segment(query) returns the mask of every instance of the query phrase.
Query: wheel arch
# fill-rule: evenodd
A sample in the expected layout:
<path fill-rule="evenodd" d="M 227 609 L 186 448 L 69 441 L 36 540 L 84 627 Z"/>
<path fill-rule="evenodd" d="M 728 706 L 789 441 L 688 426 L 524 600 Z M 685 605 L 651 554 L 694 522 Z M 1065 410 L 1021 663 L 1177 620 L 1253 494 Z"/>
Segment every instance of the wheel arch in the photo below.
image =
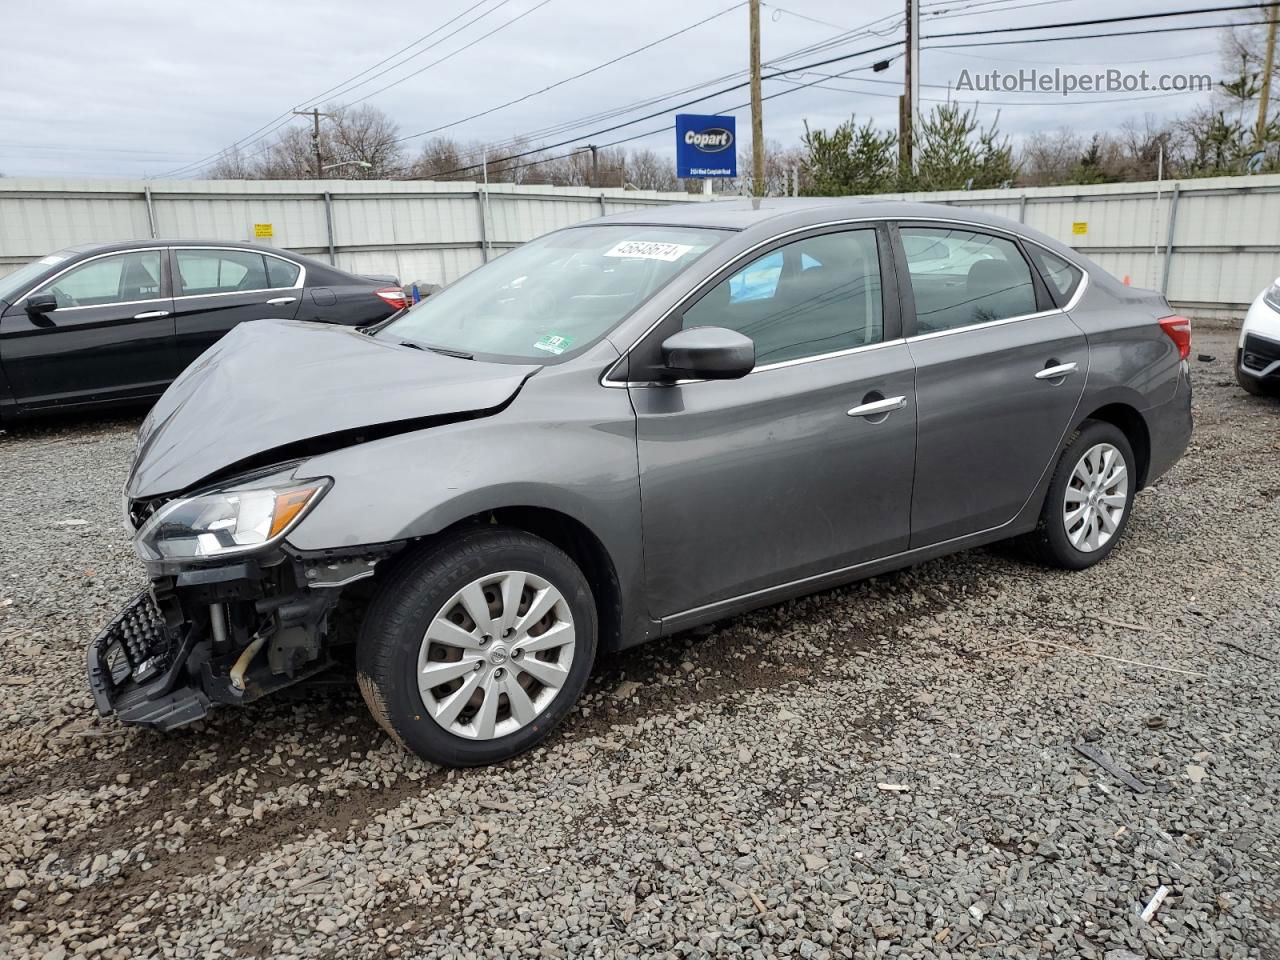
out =
<path fill-rule="evenodd" d="M 1152 449 L 1150 429 L 1145 418 L 1138 408 L 1124 401 L 1112 401 L 1096 408 L 1081 419 L 1081 423 L 1092 420 L 1108 423 L 1120 429 L 1130 444 L 1137 462 L 1135 466 L 1136 482 L 1135 489 L 1139 490 L 1146 486 L 1151 460 Z"/>
<path fill-rule="evenodd" d="M 600 649 L 612 651 L 626 645 L 624 639 L 627 633 L 623 618 L 624 590 L 614 558 L 599 536 L 582 521 L 560 510 L 548 506 L 517 503 L 478 510 L 452 520 L 395 559 L 394 564 L 399 565 L 407 557 L 430 547 L 453 534 L 471 527 L 493 524 L 517 529 L 546 540 L 564 551 L 581 570 L 591 588 L 596 607 Z"/>

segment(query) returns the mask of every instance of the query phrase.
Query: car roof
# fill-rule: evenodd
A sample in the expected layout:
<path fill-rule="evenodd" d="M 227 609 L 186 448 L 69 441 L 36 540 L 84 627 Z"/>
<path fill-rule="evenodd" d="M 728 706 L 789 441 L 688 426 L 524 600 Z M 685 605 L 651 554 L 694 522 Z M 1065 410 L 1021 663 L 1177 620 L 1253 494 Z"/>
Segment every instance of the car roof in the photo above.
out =
<path fill-rule="evenodd" d="M 153 239 L 136 239 L 97 244 L 82 244 L 65 247 L 60 252 L 77 254 L 99 254 L 125 251 L 138 248 L 149 248 L 158 246 L 173 247 L 228 248 L 249 250 L 273 254 L 337 272 L 345 272 L 321 261 L 290 250 L 246 242 L 211 239 L 157 238 Z"/>
<path fill-rule="evenodd" d="M 784 198 L 740 198 L 647 207 L 597 218 L 588 222 L 594 224 L 646 224 L 736 230 L 745 230 L 775 219 L 786 217 L 789 222 L 810 220 L 817 222 L 834 219 L 869 219 L 922 218 L 952 220 L 958 219 L 1026 232 L 1022 226 L 1005 219 L 962 207 L 890 199 L 830 197 Z"/>
<path fill-rule="evenodd" d="M 992 227 L 1027 238 L 1079 264 L 1088 260 L 1057 240 L 1019 222 L 962 206 L 880 198 L 818 197 L 778 198 L 741 198 L 645 207 L 593 219 L 573 226 L 606 225 L 668 226 L 743 231 L 763 228 L 761 232 L 778 232 L 838 220 L 877 219 L 920 219 L 961 222 Z"/>

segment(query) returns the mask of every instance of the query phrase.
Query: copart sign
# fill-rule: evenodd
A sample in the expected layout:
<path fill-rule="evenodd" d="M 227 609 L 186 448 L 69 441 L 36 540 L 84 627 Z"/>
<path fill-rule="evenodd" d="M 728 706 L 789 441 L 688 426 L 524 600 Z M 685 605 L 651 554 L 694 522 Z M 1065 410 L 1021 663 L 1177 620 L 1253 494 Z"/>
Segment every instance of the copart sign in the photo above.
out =
<path fill-rule="evenodd" d="M 694 178 L 733 178 L 737 176 L 736 119 L 732 116 L 719 116 L 683 114 L 676 116 L 676 136 L 677 176 L 683 179 Z"/>

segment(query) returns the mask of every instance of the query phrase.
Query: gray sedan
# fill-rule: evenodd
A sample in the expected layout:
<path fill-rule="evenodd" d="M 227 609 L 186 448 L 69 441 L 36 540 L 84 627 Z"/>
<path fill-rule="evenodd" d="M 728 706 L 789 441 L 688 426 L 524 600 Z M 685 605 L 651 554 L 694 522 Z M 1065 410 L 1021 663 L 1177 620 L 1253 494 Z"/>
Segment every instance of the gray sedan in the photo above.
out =
<path fill-rule="evenodd" d="M 203 355 L 172 385 L 143 424 L 126 486 L 126 514 L 152 583 L 89 645 L 88 677 L 100 711 L 165 730 L 197 719 L 217 704 L 242 704 L 324 671 L 352 670 L 376 720 L 410 751 L 447 765 L 504 760 L 542 741 L 573 706 L 598 654 L 959 550 L 1016 536 L 1039 561 L 1071 571 L 1098 564 L 1121 540 L 1138 492 L 1181 457 L 1190 437 L 1189 324 L 1158 294 L 1127 287 L 1069 248 L 1016 223 L 953 208 L 891 202 L 765 200 L 685 205 L 605 218 L 549 234 L 509 253 L 390 321 L 364 331 L 288 320 L 243 324 Z"/>

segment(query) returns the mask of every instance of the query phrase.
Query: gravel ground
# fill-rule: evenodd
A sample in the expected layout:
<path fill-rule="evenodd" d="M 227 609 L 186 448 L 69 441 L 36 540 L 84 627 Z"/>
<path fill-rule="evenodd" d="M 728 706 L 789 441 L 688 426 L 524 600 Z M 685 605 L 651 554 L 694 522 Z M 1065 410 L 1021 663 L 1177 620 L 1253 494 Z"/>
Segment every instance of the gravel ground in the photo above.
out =
<path fill-rule="evenodd" d="M 0 871 L 0 957 L 32 957 L 841 956 L 966 957 L 1280 957 L 1280 596 L 1280 405 L 1247 397 L 1231 379 L 1232 335 L 1199 331 L 1195 349 L 1218 359 L 1195 363 L 1197 432 L 1186 459 L 1140 500 L 1124 543 L 1105 564 L 1079 575 L 1037 570 L 1001 549 L 970 553 L 768 609 L 602 663 L 583 703 L 548 745 L 501 767 L 450 773 L 409 758 L 381 735 L 351 691 L 320 692 L 219 714 L 190 730 L 164 736 L 96 718 L 83 681 L 82 646 L 141 581 L 118 516 L 119 484 L 136 417 L 23 426 L 0 436 Z M 1162 885 L 1169 891 L 1149 923 L 1139 915 Z M 1119 776 L 1075 748 L 1101 750 Z"/>

